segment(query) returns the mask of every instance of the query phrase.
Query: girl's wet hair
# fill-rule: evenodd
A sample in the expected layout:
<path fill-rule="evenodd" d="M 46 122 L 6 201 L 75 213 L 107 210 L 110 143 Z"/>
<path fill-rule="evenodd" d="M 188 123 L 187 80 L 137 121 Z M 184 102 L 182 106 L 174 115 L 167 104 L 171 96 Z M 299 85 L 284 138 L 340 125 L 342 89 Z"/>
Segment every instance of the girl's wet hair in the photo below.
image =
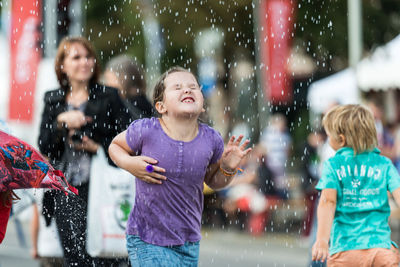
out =
<path fill-rule="evenodd" d="M 153 105 L 155 106 L 157 102 L 162 101 L 164 97 L 164 93 L 165 89 L 164 82 L 165 78 L 170 74 L 178 72 L 187 72 L 192 74 L 195 78 L 197 83 L 198 83 L 197 79 L 193 73 L 186 69 L 179 66 L 175 66 L 173 67 L 172 67 L 162 74 L 155 85 L 153 95 Z"/>
<path fill-rule="evenodd" d="M 362 105 L 355 105 L 345 105 L 337 106 L 329 110 L 324 117 L 322 122 L 326 132 L 330 134 L 331 138 L 335 138 L 336 140 L 340 140 L 339 137 L 342 134 L 345 138 L 346 143 L 345 146 L 353 148 L 353 149 L 356 154 L 371 150 L 378 146 L 377 138 L 377 134 L 374 117 L 371 110 Z"/>

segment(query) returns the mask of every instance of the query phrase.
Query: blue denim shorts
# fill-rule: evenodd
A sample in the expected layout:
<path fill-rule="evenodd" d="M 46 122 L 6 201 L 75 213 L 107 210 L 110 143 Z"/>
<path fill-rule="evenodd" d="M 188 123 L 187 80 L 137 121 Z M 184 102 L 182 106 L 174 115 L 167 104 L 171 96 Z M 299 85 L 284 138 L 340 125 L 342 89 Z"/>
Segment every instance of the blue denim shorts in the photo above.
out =
<path fill-rule="evenodd" d="M 147 243 L 141 240 L 138 236 L 132 235 L 127 235 L 127 248 L 132 267 L 152 267 L 156 266 L 163 267 L 175 267 L 177 266 L 194 267 L 198 266 L 199 250 L 199 242 L 187 242 L 183 245 L 171 246 L 159 246 Z"/>

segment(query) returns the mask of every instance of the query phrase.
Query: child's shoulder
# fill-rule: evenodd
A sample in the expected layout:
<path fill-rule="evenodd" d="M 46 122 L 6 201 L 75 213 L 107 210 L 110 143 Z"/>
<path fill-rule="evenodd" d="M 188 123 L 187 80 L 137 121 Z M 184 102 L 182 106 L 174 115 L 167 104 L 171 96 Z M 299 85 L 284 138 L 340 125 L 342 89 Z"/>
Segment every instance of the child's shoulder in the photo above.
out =
<path fill-rule="evenodd" d="M 134 120 L 130 125 L 130 127 L 141 127 L 148 128 L 155 127 L 157 125 L 158 121 L 158 119 L 154 117 L 150 117 L 152 118 L 145 118 Z"/>
<path fill-rule="evenodd" d="M 222 137 L 220 133 L 216 130 L 210 126 L 204 123 L 199 123 L 199 128 L 201 132 L 202 130 L 203 135 L 205 135 L 205 136 L 219 139 L 220 137 L 222 140 Z"/>
<path fill-rule="evenodd" d="M 370 161 L 375 163 L 376 164 L 388 164 L 392 163 L 391 159 L 385 156 L 380 154 L 381 153 L 379 149 L 377 148 L 359 153 L 355 155 L 354 154 L 354 150 L 351 148 L 346 147 L 338 150 L 335 154 L 335 155 L 328 159 L 327 160 L 326 162 L 332 165 L 339 163 L 342 164 L 346 162 L 354 160 L 359 161 Z"/>
<path fill-rule="evenodd" d="M 393 161 L 389 158 L 381 154 L 381 151 L 377 148 L 375 148 L 369 151 L 366 151 L 357 155 L 359 157 L 364 157 L 364 158 L 374 162 L 377 164 L 391 164 L 392 162 Z"/>
<path fill-rule="evenodd" d="M 140 133 L 142 135 L 148 133 L 154 133 L 158 132 L 154 130 L 161 128 L 160 127 L 157 118 L 152 117 L 150 118 L 145 118 L 134 120 L 129 126 L 127 130 L 129 135 L 133 133 L 136 134 Z"/>

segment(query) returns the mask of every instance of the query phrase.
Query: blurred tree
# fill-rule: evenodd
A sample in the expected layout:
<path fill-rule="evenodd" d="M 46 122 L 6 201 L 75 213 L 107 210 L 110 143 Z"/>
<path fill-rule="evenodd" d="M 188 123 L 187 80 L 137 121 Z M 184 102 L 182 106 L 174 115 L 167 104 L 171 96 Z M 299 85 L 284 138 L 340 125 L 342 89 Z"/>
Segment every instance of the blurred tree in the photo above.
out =
<path fill-rule="evenodd" d="M 303 0 L 298 2 L 297 17 L 295 27 L 295 44 L 306 48 L 307 53 L 315 59 L 318 65 L 318 72 L 331 72 L 340 70 L 348 66 L 348 54 L 347 5 L 347 1 L 340 0 L 328 1 L 316 1 Z M 363 41 L 364 51 L 368 51 L 391 40 L 400 33 L 400 1 L 386 0 L 362 0 L 362 13 Z"/>
<path fill-rule="evenodd" d="M 223 29 L 225 38 L 224 47 L 224 56 L 226 63 L 230 62 L 237 47 L 241 47 L 254 51 L 254 44 L 252 6 L 251 0 L 235 1 L 219 1 L 205 0 L 199 1 L 189 0 L 149 1 L 153 3 L 154 14 L 159 20 L 161 25 L 165 44 L 165 51 L 163 55 L 163 68 L 176 64 L 195 69 L 196 65 L 193 47 L 193 41 L 197 32 L 209 27 L 219 27 Z M 111 56 L 124 52 L 135 55 L 142 63 L 144 59 L 144 44 L 142 30 L 142 21 L 144 17 L 141 1 L 107 1 L 87 1 L 85 7 L 87 11 L 86 34 L 94 43 L 99 53 L 102 63 L 109 60 Z"/>
<path fill-rule="evenodd" d="M 121 53 L 126 53 L 135 56 L 138 62 L 144 63 L 144 41 L 142 31 L 142 21 L 143 17 L 139 1 L 113 1 L 109 0 L 101 1 L 92 1 L 88 0 L 83 7 L 87 10 L 86 29 L 86 34 L 93 43 L 97 51 L 102 65 L 103 65 L 112 57 Z"/>
<path fill-rule="evenodd" d="M 223 58 L 227 69 L 242 55 L 237 55 L 238 48 L 249 50 L 254 60 L 253 0 L 236 0 L 168 0 L 164 1 L 146 0 L 153 5 L 154 15 L 161 24 L 164 40 L 163 69 L 176 64 L 196 69 L 196 62 L 193 49 L 193 41 L 197 33 L 203 29 L 210 27 L 217 27 L 222 29 L 225 37 Z M 294 42 L 295 46 L 304 47 L 307 53 L 316 60 L 320 72 L 330 72 L 339 70 L 347 66 L 347 2 L 342 0 L 302 0 L 297 2 Z M 94 43 L 99 52 L 102 64 L 112 56 L 124 52 L 135 55 L 140 62 L 144 62 L 144 44 L 142 30 L 142 22 L 145 15 L 140 0 L 110 1 L 88 1 L 84 4 L 87 11 L 86 34 Z M 364 49 L 367 51 L 390 40 L 400 33 L 400 1 L 386 0 L 362 0 Z"/>

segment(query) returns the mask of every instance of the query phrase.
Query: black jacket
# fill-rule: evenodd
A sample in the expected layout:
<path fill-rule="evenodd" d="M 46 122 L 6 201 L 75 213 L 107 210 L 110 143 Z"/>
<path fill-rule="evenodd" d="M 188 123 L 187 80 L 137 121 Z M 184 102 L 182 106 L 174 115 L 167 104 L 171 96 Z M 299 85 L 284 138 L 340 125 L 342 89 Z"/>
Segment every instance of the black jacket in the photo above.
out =
<path fill-rule="evenodd" d="M 104 86 L 99 84 L 96 84 L 90 87 L 89 94 L 89 99 L 84 111 L 85 115 L 93 118 L 93 122 L 86 125 L 82 130 L 92 139 L 96 142 L 102 145 L 108 156 L 108 147 L 115 136 L 127 128 L 132 120 L 127 109 L 122 102 L 116 89 Z M 66 95 L 64 90 L 60 88 L 46 93 L 44 97 L 44 109 L 42 115 L 38 144 L 40 152 L 44 155 L 47 156 L 52 164 L 56 164 L 60 162 L 65 148 L 65 143 L 68 139 L 67 136 L 68 132 L 67 129 L 58 129 L 56 118 L 61 113 L 67 111 Z"/>

